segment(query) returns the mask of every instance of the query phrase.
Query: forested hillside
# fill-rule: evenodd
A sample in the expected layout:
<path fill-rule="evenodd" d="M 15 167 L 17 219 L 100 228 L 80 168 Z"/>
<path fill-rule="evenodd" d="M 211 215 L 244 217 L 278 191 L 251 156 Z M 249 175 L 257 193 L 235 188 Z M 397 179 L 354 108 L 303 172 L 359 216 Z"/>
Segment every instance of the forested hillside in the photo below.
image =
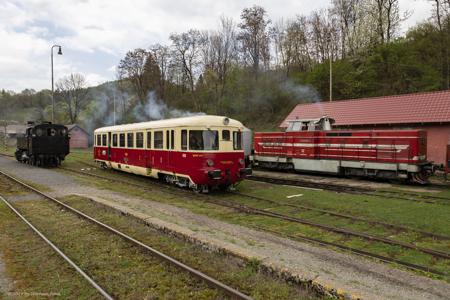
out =
<path fill-rule="evenodd" d="M 115 118 L 116 124 L 197 113 L 226 115 L 241 120 L 254 129 L 273 129 L 298 102 L 329 101 L 330 61 L 332 65 L 332 100 L 449 89 L 450 0 L 434 0 L 433 18 L 401 34 L 401 25 L 408 17 L 408 13 L 400 14 L 398 0 L 333 0 L 328 9 L 314 12 L 307 16 L 299 14 L 295 19 L 271 20 L 263 7 L 255 6 L 242 10 L 239 20 L 223 17 L 218 21 L 219 27 L 205 32 L 196 29 L 170 34 L 170 43 L 166 45 L 155 44 L 147 48 L 131 49 L 117 65 L 117 80 L 89 88 L 83 74 L 71 74 L 61 79 L 56 86 L 56 121 L 64 123 L 80 123 L 90 130 L 98 126 L 113 124 Z M 23 121 L 49 119 L 51 114 L 51 99 L 49 91 L 26 90 L 16 93 L 3 90 L 0 95 L 0 119 Z"/>

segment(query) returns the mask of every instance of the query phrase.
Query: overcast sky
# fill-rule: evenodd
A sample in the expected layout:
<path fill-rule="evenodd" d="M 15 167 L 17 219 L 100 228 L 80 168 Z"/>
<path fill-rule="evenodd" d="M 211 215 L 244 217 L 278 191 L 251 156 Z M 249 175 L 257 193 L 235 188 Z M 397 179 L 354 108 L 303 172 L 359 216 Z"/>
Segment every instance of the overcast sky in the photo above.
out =
<path fill-rule="evenodd" d="M 80 72 L 87 76 L 90 86 L 115 78 L 115 67 L 127 51 L 139 47 L 146 47 L 155 43 L 167 43 L 170 33 L 186 31 L 191 28 L 204 29 L 213 29 L 217 27 L 220 15 L 230 17 L 237 21 L 243 8 L 257 4 L 262 6 L 267 10 L 269 18 L 273 21 L 283 18 L 293 17 L 298 14 L 308 14 L 313 10 L 329 7 L 330 0 L 267 0 L 263 1 L 231 0 L 132 0 L 126 1 L 107 0 L 0 0 L 0 88 L 17 91 L 27 88 L 39 89 L 50 88 L 50 47 L 54 44 L 63 45 L 63 56 L 54 56 L 55 79 L 73 72 Z M 403 26 L 403 32 L 413 25 L 430 17 L 432 7 L 428 0 L 400 0 L 401 10 L 412 10 L 412 15 Z"/>

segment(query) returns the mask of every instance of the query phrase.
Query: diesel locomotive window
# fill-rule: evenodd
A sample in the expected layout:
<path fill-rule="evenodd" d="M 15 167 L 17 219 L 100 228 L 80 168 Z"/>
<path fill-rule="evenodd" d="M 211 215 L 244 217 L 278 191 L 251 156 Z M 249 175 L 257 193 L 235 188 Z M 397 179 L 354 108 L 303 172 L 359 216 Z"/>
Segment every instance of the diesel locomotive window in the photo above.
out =
<path fill-rule="evenodd" d="M 124 133 L 120 133 L 119 136 L 119 146 L 121 147 L 125 147 L 125 135 Z"/>
<path fill-rule="evenodd" d="M 102 136 L 102 145 L 106 147 L 107 145 L 107 136 L 108 135 L 104 134 Z"/>
<path fill-rule="evenodd" d="M 151 149 L 151 134 L 152 136 L 151 132 L 147 132 L 147 149 Z"/>
<path fill-rule="evenodd" d="M 112 137 L 112 147 L 117 147 L 118 142 L 117 139 L 117 134 L 113 134 Z"/>
<path fill-rule="evenodd" d="M 234 150 L 242 150 L 242 133 L 237 131 L 234 131 L 233 134 L 233 146 Z"/>
<path fill-rule="evenodd" d="M 157 149 L 163 149 L 163 132 L 161 131 L 157 131 L 155 132 L 154 133 L 154 148 Z"/>
<path fill-rule="evenodd" d="M 187 150 L 187 130 L 182 130 L 181 133 L 181 149 L 183 150 Z"/>
<path fill-rule="evenodd" d="M 225 141 L 229 141 L 230 139 L 230 131 L 228 130 L 222 130 L 222 140 Z"/>
<path fill-rule="evenodd" d="M 132 133 L 127 133 L 127 147 L 130 148 L 134 147 L 134 142 L 133 138 L 134 134 Z"/>
<path fill-rule="evenodd" d="M 96 140 L 96 144 L 97 146 L 101 146 L 101 136 L 102 135 L 98 134 Z"/>
<path fill-rule="evenodd" d="M 144 133 L 142 132 L 137 132 L 136 135 L 136 148 L 143 148 L 144 146 Z"/>
<path fill-rule="evenodd" d="M 189 130 L 189 150 L 219 150 L 219 139 L 217 130 Z"/>

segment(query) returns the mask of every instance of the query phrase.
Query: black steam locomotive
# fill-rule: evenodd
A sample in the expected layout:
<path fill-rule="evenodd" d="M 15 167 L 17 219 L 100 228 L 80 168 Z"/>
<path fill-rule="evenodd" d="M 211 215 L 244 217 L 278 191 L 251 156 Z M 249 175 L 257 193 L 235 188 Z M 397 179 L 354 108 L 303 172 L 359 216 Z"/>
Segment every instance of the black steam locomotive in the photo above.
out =
<path fill-rule="evenodd" d="M 61 163 L 69 153 L 69 142 L 70 138 L 68 133 L 68 129 L 64 125 L 54 124 L 47 122 L 36 125 L 29 122 L 25 135 L 17 137 L 17 148 L 15 155 L 17 161 L 38 166 L 59 166 Z"/>

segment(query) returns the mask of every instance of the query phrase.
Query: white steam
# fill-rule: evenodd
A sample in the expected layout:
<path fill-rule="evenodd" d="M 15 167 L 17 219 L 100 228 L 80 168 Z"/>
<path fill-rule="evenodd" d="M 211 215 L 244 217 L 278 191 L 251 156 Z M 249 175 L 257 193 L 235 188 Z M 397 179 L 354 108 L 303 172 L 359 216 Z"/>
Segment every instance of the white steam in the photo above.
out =
<path fill-rule="evenodd" d="M 200 112 L 195 113 L 193 112 L 176 109 L 171 109 L 165 104 L 163 100 L 158 99 L 156 94 L 154 91 L 150 91 L 147 97 L 147 100 L 145 104 L 137 104 L 133 110 L 134 114 L 136 120 L 142 122 L 142 121 L 157 120 L 169 118 L 185 117 L 199 115 L 204 115 L 204 113 Z"/>

